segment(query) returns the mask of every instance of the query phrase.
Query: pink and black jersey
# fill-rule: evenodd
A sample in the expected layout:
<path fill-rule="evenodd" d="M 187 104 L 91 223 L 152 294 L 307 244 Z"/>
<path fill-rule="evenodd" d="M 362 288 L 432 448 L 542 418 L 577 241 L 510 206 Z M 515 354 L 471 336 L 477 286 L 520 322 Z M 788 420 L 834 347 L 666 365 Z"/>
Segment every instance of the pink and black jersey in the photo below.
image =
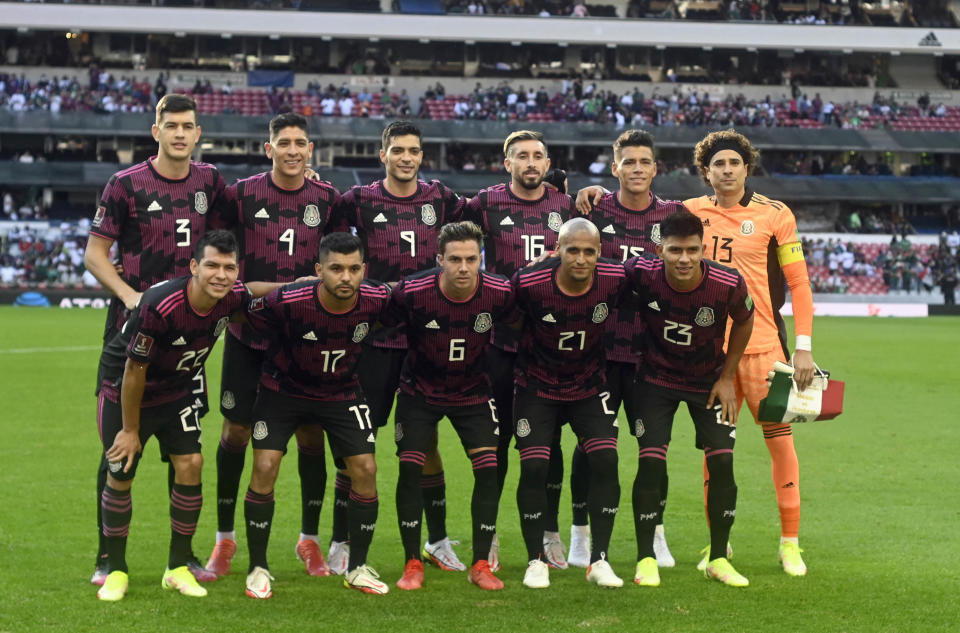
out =
<path fill-rule="evenodd" d="M 307 179 L 298 190 L 283 189 L 274 183 L 270 172 L 263 172 L 226 187 L 218 214 L 227 228 L 234 229 L 240 245 L 240 277 L 249 281 L 292 282 L 301 277 L 314 275 L 320 240 L 325 234 L 334 230 L 332 217 L 334 209 L 339 202 L 339 192 L 329 184 Z M 232 324 L 229 331 L 247 346 L 265 350 L 267 341 L 246 324 Z"/>
<path fill-rule="evenodd" d="M 666 201 L 652 195 L 650 204 L 644 210 L 636 210 L 625 207 L 619 200 L 619 192 L 612 192 L 603 196 L 590 213 L 590 220 L 599 228 L 601 239 L 601 256 L 623 262 L 632 257 L 640 256 L 647 253 L 655 256 L 655 248 L 660 242 L 659 223 L 669 215 L 684 208 L 679 201 Z M 607 344 L 607 359 L 611 361 L 633 363 L 637 361 L 643 345 L 643 321 L 634 302 L 626 298 L 608 321 Z"/>
<path fill-rule="evenodd" d="M 190 276 L 176 278 L 153 286 L 145 292 L 138 306 L 118 334 L 107 344 L 101 357 L 102 393 L 112 401 L 119 403 L 121 383 L 127 358 L 140 363 L 149 363 L 141 407 L 149 407 L 171 402 L 189 395 L 195 386 L 191 382 L 209 356 L 212 349 L 234 313 L 244 311 L 252 298 L 245 285 L 238 280 L 229 293 L 207 313 L 199 313 L 190 304 L 187 294 L 188 285 L 196 282 Z"/>
<path fill-rule="evenodd" d="M 701 261 L 702 279 L 697 288 L 687 291 L 679 291 L 670 286 L 666 277 L 663 260 L 644 257 L 630 259 L 625 264 L 627 273 L 632 279 L 643 308 L 641 312 L 646 328 L 646 350 L 640 371 L 644 379 L 650 383 L 684 391 L 709 392 L 721 371 L 725 356 L 723 350 L 728 316 L 738 323 L 749 319 L 754 309 L 745 281 L 737 271 L 705 259 Z"/>
<path fill-rule="evenodd" d="M 463 301 L 456 301 L 446 296 L 440 288 L 441 269 L 435 268 L 406 278 L 395 287 L 392 293 L 388 318 L 405 324 L 409 348 L 402 370 L 400 388 L 407 394 L 422 394 L 428 404 L 464 406 L 483 403 L 490 399 L 490 387 L 486 365 L 486 350 L 493 324 L 512 313 L 514 295 L 510 282 L 504 277 L 481 271 L 477 288 L 471 297 Z"/>
<path fill-rule="evenodd" d="M 325 401 L 356 400 L 361 394 L 356 368 L 361 352 L 361 344 L 379 320 L 389 300 L 389 289 L 386 285 L 365 280 L 360 287 L 353 307 L 342 313 L 331 312 L 320 301 L 318 291 L 321 281 L 295 283 L 276 289 L 265 297 L 252 301 L 247 319 L 251 325 L 270 338 L 271 343 L 263 365 L 261 386 L 290 396 Z"/>
<path fill-rule="evenodd" d="M 524 326 L 515 372 L 515 384 L 534 389 L 541 398 L 567 401 L 584 399 L 600 392 L 605 383 L 605 352 L 603 341 L 607 318 L 629 284 L 623 265 L 615 261 L 603 259 L 598 261 L 591 289 L 575 297 L 564 293 L 557 284 L 556 277 L 561 262 L 559 258 L 552 258 L 521 270 L 513 276 L 517 307 L 523 312 Z"/>

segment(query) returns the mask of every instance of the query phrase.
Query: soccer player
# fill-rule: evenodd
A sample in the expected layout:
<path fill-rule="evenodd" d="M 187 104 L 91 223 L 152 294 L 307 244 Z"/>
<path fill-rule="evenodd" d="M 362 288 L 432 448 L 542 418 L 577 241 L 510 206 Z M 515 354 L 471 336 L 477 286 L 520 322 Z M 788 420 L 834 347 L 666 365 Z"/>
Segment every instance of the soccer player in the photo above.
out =
<path fill-rule="evenodd" d="M 571 197 L 543 183 L 551 163 L 543 135 L 536 131 L 519 130 L 510 134 L 504 141 L 504 165 L 511 177 L 510 182 L 482 190 L 467 204 L 464 217 L 480 226 L 486 235 L 484 262 L 486 271 L 510 278 L 518 270 L 539 257 L 555 243 L 561 225 L 576 214 Z M 518 343 L 516 333 L 507 327 L 494 328 L 489 361 L 494 396 L 501 422 L 498 451 L 498 481 L 501 493 L 506 476 L 513 419 L 514 366 Z M 559 533 L 557 518 L 563 475 L 563 461 L 558 433 L 551 446 L 550 471 L 547 478 L 548 509 L 545 520 L 544 545 L 546 560 L 557 569 L 567 568 L 566 555 Z M 495 571 L 499 566 L 499 544 L 496 535 L 491 550 L 490 564 Z"/>
<path fill-rule="evenodd" d="M 274 511 L 274 485 L 286 444 L 297 428 L 304 428 L 314 443 L 326 433 L 339 468 L 345 469 L 351 483 L 348 512 L 350 557 L 344 585 L 370 594 L 386 594 L 389 588 L 365 562 L 378 516 L 374 429 L 357 374 L 361 344 L 379 320 L 389 298 L 389 288 L 383 284 L 363 281 L 365 269 L 361 241 L 350 233 L 332 233 L 321 240 L 315 271 L 320 280 L 295 283 L 281 288 L 249 306 L 249 323 L 272 338 L 262 369 L 259 391 L 253 409 L 254 468 L 244 504 L 250 562 L 245 594 L 262 600 L 272 596 L 272 580 L 266 554 Z"/>
<path fill-rule="evenodd" d="M 398 284 L 392 293 L 390 317 L 404 324 L 410 348 L 402 369 L 396 415 L 396 435 L 399 470 L 396 498 L 398 521 L 405 554 L 405 570 L 397 585 L 401 590 L 421 589 L 424 572 L 419 549 L 423 503 L 419 487 L 426 453 L 432 446 L 441 417 L 449 417 L 473 466 L 474 482 L 472 505 L 473 560 L 469 575 L 470 582 L 485 590 L 502 590 L 503 584 L 492 572 L 487 560 L 498 514 L 497 451 L 499 427 L 496 406 L 492 400 L 486 368 L 486 353 L 493 324 L 512 311 L 513 291 L 507 278 L 480 271 L 483 233 L 476 224 L 466 221 L 444 225 L 439 232 L 437 261 L 440 267 L 409 276 Z"/>
<path fill-rule="evenodd" d="M 749 189 L 745 181 L 757 165 L 758 153 L 746 137 L 732 130 L 709 133 L 694 149 L 694 160 L 704 180 L 713 187 L 714 194 L 684 201 L 685 206 L 701 218 L 704 228 L 705 256 L 717 262 L 735 268 L 744 278 L 756 306 L 756 322 L 753 333 L 737 372 L 735 386 L 739 404 L 745 399 L 754 419 L 758 421 L 759 402 L 767 393 L 766 377 L 775 361 L 789 359 L 785 325 L 779 311 L 784 303 L 784 279 L 790 288 L 796 329 L 795 352 L 792 358 L 798 389 L 805 389 L 812 381 L 814 370 L 811 341 L 813 317 L 812 293 L 794 214 L 784 203 L 769 199 Z M 764 439 L 772 460 L 772 474 L 781 521 L 779 557 L 785 572 L 792 576 L 803 576 L 806 572 L 798 540 L 800 513 L 799 468 L 790 425 L 782 423 L 763 424 Z"/>
<path fill-rule="evenodd" d="M 98 424 L 109 470 L 101 501 L 103 531 L 110 571 L 98 593 L 100 600 L 117 601 L 123 598 L 129 585 L 125 552 L 132 511 L 131 488 L 143 446 L 155 434 L 174 467 L 175 477 L 170 496 L 171 537 L 167 570 L 163 574 L 162 587 L 199 598 L 207 595 L 187 565 L 192 554 L 190 544 L 202 507 L 199 407 L 192 392 L 192 378 L 201 367 L 233 314 L 242 311 L 252 297 L 246 286 L 238 281 L 237 243 L 232 233 L 220 230 L 207 233 L 196 243 L 196 253 L 190 264 L 190 274 L 151 286 L 140 299 L 138 308 L 104 350 L 101 360 L 102 383 L 98 403 Z"/>
<path fill-rule="evenodd" d="M 367 254 L 369 278 L 394 284 L 406 276 L 434 267 L 436 242 L 441 225 L 460 219 L 465 201 L 439 181 L 426 182 L 417 178 L 422 159 L 422 131 L 409 121 L 394 121 L 383 130 L 380 158 L 385 168 L 385 178 L 365 186 L 355 186 L 343 194 L 339 221 L 354 228 Z M 398 387 L 400 372 L 407 345 L 402 329 L 384 328 L 366 341 L 359 368 L 363 389 L 368 398 L 371 416 L 377 429 L 386 425 Z M 443 569 L 463 571 L 467 568 L 457 557 L 447 536 L 445 523 L 446 507 L 445 482 L 442 462 L 435 446 L 428 451 L 421 482 L 429 538 L 424 549 L 426 558 Z M 336 478 L 333 534 L 328 563 L 334 572 L 342 574 L 349 550 L 345 517 L 346 499 L 351 485 L 343 472 Z"/>
<path fill-rule="evenodd" d="M 170 94 L 158 101 L 152 133 L 158 144 L 158 155 L 113 175 L 105 187 L 93 220 L 84 258 L 85 267 L 116 297 L 108 310 L 103 340 L 105 345 L 113 339 L 127 316 L 126 311 L 134 309 L 146 289 L 162 280 L 190 274 L 190 262 L 197 242 L 207 229 L 208 219 L 224 188 L 223 178 L 213 165 L 191 161 L 190 157 L 201 134 L 194 100 L 184 95 Z M 107 475 L 107 462 L 101 458 L 97 481 L 99 548 L 96 569 L 90 581 L 101 586 L 107 574 L 106 553 L 99 505 Z M 195 372 L 192 393 L 202 401 L 201 416 L 207 411 L 205 377 L 202 371 Z M 189 564 L 192 572 L 202 581 L 216 580 L 215 574 L 207 572 L 191 553 Z M 122 274 L 117 272 L 110 258 L 110 250 L 116 242 Z M 173 468 L 171 464 L 169 482 L 173 482 Z M 102 376 L 98 376 L 97 387 L 99 391 Z"/>
<path fill-rule="evenodd" d="M 659 586 L 660 578 L 654 548 L 654 537 L 661 498 L 660 483 L 665 469 L 674 416 L 680 403 L 685 403 L 695 426 L 697 447 L 702 448 L 711 482 L 707 499 L 711 543 L 704 575 L 731 586 L 744 587 L 749 583 L 727 560 L 726 546 L 735 515 L 737 490 L 733 470 L 733 453 L 738 405 L 734 385 L 737 367 L 751 334 L 753 323 L 753 304 L 743 278 L 734 270 L 703 258 L 702 222 L 690 212 L 682 209 L 660 221 L 660 242 L 655 249 L 660 259 L 638 257 L 625 262 L 637 290 L 647 343 L 640 371 L 636 414 L 632 424 L 639 446 L 638 469 L 634 485 L 633 506 L 638 552 L 635 583 L 644 586 Z M 722 351 L 729 315 L 731 323 L 727 354 Z"/>
<path fill-rule="evenodd" d="M 241 245 L 240 276 L 247 281 L 289 282 L 314 274 L 314 263 L 322 236 L 331 230 L 332 212 L 339 200 L 338 191 L 328 184 L 304 178 L 304 173 L 312 151 L 307 120 L 299 114 L 285 113 L 273 118 L 269 125 L 269 141 L 264 144 L 266 154 L 273 162 L 272 170 L 241 180 L 226 188 L 218 214 L 222 222 L 237 233 Z M 236 551 L 234 519 L 239 484 L 253 424 L 252 410 L 268 341 L 247 324 L 236 323 L 229 326 L 225 341 L 221 386 L 220 408 L 224 418 L 221 438 L 217 451 L 217 526 L 216 543 L 206 568 L 220 576 L 229 574 L 231 561 Z M 314 576 L 331 575 L 319 546 L 318 526 L 326 482 L 326 472 L 322 439 L 313 446 L 303 432 L 297 432 L 301 490 L 301 532 L 295 549 L 297 557 L 305 563 L 307 573 Z"/>
<path fill-rule="evenodd" d="M 522 584 L 533 589 L 549 587 L 549 567 L 544 561 L 544 524 L 547 507 L 546 483 L 551 447 L 557 428 L 569 421 L 590 461 L 589 513 L 594 535 L 587 580 L 605 587 L 620 587 L 624 582 L 615 574 L 606 558 L 620 494 L 617 464 L 617 412 L 609 407 L 610 392 L 605 388 L 603 338 L 611 308 L 616 305 L 627 281 L 623 265 L 609 260 L 598 261 L 601 246 L 598 228 L 584 218 L 574 218 L 561 226 L 556 247 L 559 255 L 518 271 L 513 277 L 517 306 L 524 314 L 524 327 L 515 369 L 516 389 L 514 403 L 515 431 L 521 467 L 517 501 L 529 563 Z"/>
<path fill-rule="evenodd" d="M 657 172 L 653 137 L 647 132 L 639 130 L 626 130 L 613 143 L 612 174 L 619 179 L 619 191 L 604 193 L 590 210 L 590 219 L 600 229 L 602 257 L 622 261 L 644 254 L 653 254 L 661 241 L 660 223 L 669 215 L 684 207 L 677 201 L 664 201 L 652 193 L 651 184 Z M 628 297 L 607 319 L 607 382 L 611 395 L 609 402 L 612 410 L 619 411 L 622 402 L 629 425 L 641 417 L 636 389 L 637 356 L 642 353 L 643 321 L 641 313 L 645 306 Z M 571 470 L 571 490 L 573 516 L 568 564 L 580 567 L 589 565 L 590 548 L 587 510 L 588 466 L 583 449 L 579 445 L 574 453 Z M 654 544 L 658 564 L 662 567 L 673 567 L 675 562 L 668 548 L 662 523 L 667 491 L 667 470 L 663 469 L 660 506 Z"/>

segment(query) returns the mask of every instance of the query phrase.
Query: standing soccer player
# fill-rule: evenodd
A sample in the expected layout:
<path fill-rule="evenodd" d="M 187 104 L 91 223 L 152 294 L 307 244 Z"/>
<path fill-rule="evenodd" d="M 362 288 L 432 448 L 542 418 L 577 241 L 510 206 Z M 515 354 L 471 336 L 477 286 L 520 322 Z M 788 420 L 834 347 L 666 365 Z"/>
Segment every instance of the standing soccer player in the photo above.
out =
<path fill-rule="evenodd" d="M 385 178 L 365 186 L 355 186 L 343 194 L 339 221 L 355 228 L 367 255 L 369 278 L 393 284 L 406 276 L 434 267 L 437 236 L 442 225 L 460 219 L 465 201 L 439 181 L 426 182 L 417 178 L 423 157 L 421 130 L 408 121 L 394 121 L 383 130 L 380 157 L 386 172 Z M 406 354 L 407 342 L 401 329 L 387 328 L 375 334 L 365 345 L 359 368 L 363 389 L 368 398 L 372 418 L 377 429 L 386 425 L 398 386 L 402 362 Z M 446 570 L 466 570 L 451 546 L 445 527 L 446 499 L 442 461 L 435 446 L 428 451 L 421 482 L 429 539 L 424 548 L 427 559 Z M 349 550 L 345 518 L 346 496 L 350 488 L 350 482 L 341 471 L 336 479 L 333 535 L 329 557 L 330 568 L 337 573 L 343 573 Z"/>
<path fill-rule="evenodd" d="M 467 205 L 464 217 L 480 226 L 486 235 L 484 261 L 486 270 L 509 278 L 526 265 L 540 256 L 554 244 L 562 224 L 577 214 L 571 197 L 543 184 L 551 163 L 543 135 L 536 131 L 520 130 L 509 134 L 504 143 L 504 165 L 511 177 L 510 182 L 481 190 Z M 494 328 L 493 343 L 489 349 L 489 364 L 493 386 L 493 393 L 501 422 L 498 451 L 498 482 L 501 492 L 506 477 L 513 418 L 514 367 L 518 346 L 516 333 L 508 328 Z M 547 480 L 548 508 L 545 521 L 544 545 L 546 560 L 557 569 L 567 568 L 566 555 L 559 534 L 557 519 L 563 475 L 563 461 L 558 430 L 551 447 L 550 471 Z M 491 552 L 490 564 L 496 570 L 499 566 L 499 543 L 495 536 Z"/>
<path fill-rule="evenodd" d="M 259 391 L 253 409 L 254 468 L 244 504 L 250 562 L 245 591 L 249 597 L 264 599 L 272 597 L 272 580 L 266 555 L 274 511 L 274 485 L 288 440 L 297 429 L 304 429 L 314 445 L 326 433 L 339 468 L 345 469 L 351 481 L 348 511 L 350 554 L 344 585 L 370 594 L 386 594 L 389 588 L 365 562 L 375 527 L 379 508 L 376 485 L 375 432 L 357 374 L 361 344 L 379 320 L 389 298 L 388 286 L 364 281 L 363 251 L 360 239 L 348 233 L 332 233 L 321 240 L 316 268 L 320 280 L 290 284 L 251 304 L 248 321 L 272 340 L 262 368 Z"/>
<path fill-rule="evenodd" d="M 552 443 L 558 427 L 569 422 L 590 460 L 589 513 L 594 535 L 587 580 L 605 587 L 621 587 L 624 581 L 616 576 L 606 558 L 620 494 L 617 461 L 617 412 L 609 407 L 610 392 L 606 388 L 603 338 L 610 311 L 618 302 L 627 280 L 623 265 L 609 260 L 598 261 L 601 239 L 596 226 L 584 218 L 575 218 L 562 225 L 557 244 L 558 256 L 518 271 L 513 277 L 517 306 L 524 314 L 524 328 L 515 370 L 514 418 L 521 467 L 517 498 L 522 530 L 529 560 L 523 583 L 532 589 L 549 587 L 549 567 L 544 561 L 544 525 L 547 502 L 545 487 Z"/>
<path fill-rule="evenodd" d="M 176 473 L 170 496 L 171 537 L 167 569 L 162 576 L 162 587 L 200 598 L 208 593 L 197 582 L 188 565 L 191 554 L 191 542 L 202 507 L 199 406 L 192 392 L 192 378 L 203 365 L 234 312 L 242 311 L 252 297 L 244 284 L 238 282 L 237 244 L 233 234 L 223 230 L 208 233 L 196 243 L 196 254 L 190 263 L 191 274 L 157 284 L 144 293 L 135 312 L 105 348 L 101 360 L 102 383 L 98 403 L 98 424 L 109 471 L 101 499 L 102 521 L 109 571 L 97 596 L 104 601 L 122 600 L 129 586 L 125 553 L 132 512 L 131 488 L 144 443 L 155 434 Z"/>
<path fill-rule="evenodd" d="M 601 257 L 622 261 L 645 253 L 652 254 L 661 242 L 661 221 L 683 207 L 679 201 L 664 201 L 652 193 L 651 184 L 657 172 L 653 137 L 647 131 L 627 130 L 618 137 L 613 145 L 612 174 L 619 179 L 620 190 L 603 194 L 589 212 L 591 221 L 600 229 Z M 637 357 L 642 354 L 644 321 L 641 312 L 646 306 L 628 295 L 607 321 L 607 382 L 611 395 L 610 408 L 618 412 L 622 402 L 629 425 L 641 417 L 637 392 Z M 589 467 L 582 447 L 578 446 L 572 459 L 571 476 L 571 490 L 573 516 L 568 564 L 580 567 L 589 566 L 590 544 L 587 510 L 587 493 L 589 478 Z M 663 468 L 659 513 L 654 545 L 658 564 L 662 567 L 673 567 L 675 562 L 668 548 L 662 523 L 667 493 L 667 471 Z"/>
<path fill-rule="evenodd" d="M 471 462 L 474 476 L 472 507 L 473 560 L 469 575 L 470 582 L 485 590 L 501 590 L 504 584 L 493 574 L 488 563 L 489 549 L 495 530 L 498 507 L 497 467 L 498 419 L 486 369 L 486 353 L 493 324 L 512 311 L 513 291 L 507 278 L 480 271 L 483 233 L 475 223 L 465 221 L 442 226 L 437 245 L 439 267 L 407 277 L 396 286 L 391 297 L 390 317 L 404 324 L 410 348 L 402 369 L 396 415 L 396 435 L 399 470 L 396 498 L 398 521 L 405 554 L 405 570 L 397 585 L 402 590 L 420 589 L 425 578 L 419 548 L 423 505 L 419 484 L 427 451 L 433 446 L 439 420 L 445 416 L 450 419 Z"/>
<path fill-rule="evenodd" d="M 647 342 L 640 370 L 637 415 L 631 424 L 639 445 L 638 468 L 632 497 L 638 552 L 635 583 L 644 586 L 660 586 L 654 539 L 661 497 L 660 483 L 665 469 L 674 416 L 680 403 L 685 403 L 696 428 L 696 444 L 703 450 L 711 482 L 707 499 L 711 543 L 704 575 L 731 586 L 744 587 L 749 583 L 727 560 L 726 546 L 735 515 L 737 490 L 734 479 L 733 454 L 738 406 L 734 385 L 737 367 L 751 334 L 753 323 L 753 304 L 743 278 L 734 270 L 703 258 L 702 223 L 694 214 L 682 209 L 659 222 L 661 243 L 656 246 L 657 259 L 642 257 L 628 260 L 625 265 L 637 291 Z M 727 354 L 722 350 L 729 316 L 731 323 Z"/>
<path fill-rule="evenodd" d="M 757 164 L 758 153 L 746 137 L 731 130 L 709 133 L 694 149 L 694 160 L 705 182 L 713 186 L 714 194 L 686 200 L 684 205 L 702 219 L 704 230 L 705 254 L 708 258 L 736 269 L 744 278 L 756 306 L 756 321 L 752 336 L 737 371 L 735 383 L 738 404 L 745 400 L 758 424 L 759 401 L 767 394 L 766 377 L 775 361 L 789 358 L 785 324 L 779 312 L 785 301 L 784 280 L 791 290 L 796 336 L 793 362 L 798 389 L 804 389 L 811 383 L 814 372 L 811 341 L 813 317 L 812 293 L 794 214 L 786 205 L 755 193 L 746 186 L 746 180 Z M 790 425 L 782 423 L 763 424 L 764 439 L 772 459 L 772 471 L 781 523 L 779 557 L 785 572 L 792 576 L 803 576 L 806 572 L 798 540 L 800 513 L 799 468 Z"/>
<path fill-rule="evenodd" d="M 314 275 L 314 263 L 322 236 L 331 231 L 331 214 L 339 200 L 338 191 L 328 184 L 306 179 L 304 173 L 313 150 L 306 119 L 299 114 L 287 113 L 273 118 L 269 125 L 269 141 L 264 145 L 266 154 L 273 162 L 273 170 L 239 181 L 225 189 L 219 215 L 226 226 L 235 230 L 241 245 L 240 274 L 245 281 L 293 282 L 296 278 Z M 220 408 L 224 418 L 221 438 L 217 451 L 217 508 L 218 524 L 215 547 L 206 568 L 220 576 L 229 574 L 231 561 L 236 551 L 234 520 L 238 489 L 254 419 L 252 413 L 268 339 L 247 325 L 237 323 L 229 327 L 225 342 L 222 370 Z M 301 531 L 295 551 L 311 576 L 325 576 L 331 574 L 319 547 L 318 526 L 326 482 L 326 472 L 322 440 L 312 444 L 304 433 L 298 432 L 298 462 L 301 485 Z"/>
<path fill-rule="evenodd" d="M 223 192 L 224 182 L 216 168 L 209 164 L 193 162 L 190 158 L 201 134 L 194 100 L 184 95 L 170 94 L 158 101 L 152 133 L 158 144 L 157 156 L 114 174 L 103 191 L 92 225 L 84 258 L 85 266 L 115 298 L 108 311 L 104 335 L 104 346 L 113 339 L 127 316 L 125 311 L 134 309 L 146 289 L 161 281 L 190 273 L 190 263 L 196 243 L 206 230 L 210 212 Z M 107 475 L 107 462 L 101 458 L 97 481 L 99 549 L 96 568 L 90 582 L 102 585 L 107 573 L 105 541 L 101 521 L 100 502 Z M 201 367 L 194 375 L 192 392 L 202 403 L 201 416 L 207 411 L 205 377 Z M 202 581 L 216 580 L 215 574 L 207 572 L 191 553 L 188 567 Z M 123 274 L 118 273 L 110 259 L 110 249 L 116 243 Z M 173 482 L 173 468 L 171 464 L 169 482 Z"/>

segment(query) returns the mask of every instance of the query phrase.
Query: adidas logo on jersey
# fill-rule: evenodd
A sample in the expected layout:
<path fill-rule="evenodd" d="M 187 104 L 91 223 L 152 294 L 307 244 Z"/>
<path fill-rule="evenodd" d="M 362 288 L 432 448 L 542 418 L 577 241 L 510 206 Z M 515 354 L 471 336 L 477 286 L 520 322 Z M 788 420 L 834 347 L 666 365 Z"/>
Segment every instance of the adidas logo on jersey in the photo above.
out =
<path fill-rule="evenodd" d="M 920 46 L 933 46 L 938 47 L 943 46 L 933 31 L 931 31 L 917 43 Z"/>
<path fill-rule="evenodd" d="M 648 304 L 648 307 L 656 311 L 660 311 L 659 303 L 655 300 Z"/>
<path fill-rule="evenodd" d="M 269 218 L 269 214 L 266 210 L 265 208 L 261 208 L 254 216 L 255 218 L 262 219 L 267 219 Z"/>
<path fill-rule="evenodd" d="M 542 321 L 550 323 L 556 323 L 556 320 L 552 313 L 549 313 L 542 317 Z"/>
<path fill-rule="evenodd" d="M 513 220 L 508 216 L 501 220 L 500 225 L 503 226 L 513 226 L 514 224 Z"/>
<path fill-rule="evenodd" d="M 302 336 L 303 340 L 318 341 L 317 337 L 313 331 L 311 330 Z"/>
<path fill-rule="evenodd" d="M 177 346 L 181 346 L 186 345 L 186 340 L 182 336 L 173 341 L 172 345 Z"/>
<path fill-rule="evenodd" d="M 151 204 L 147 207 L 147 211 L 153 212 L 157 212 L 162 211 L 162 206 L 155 200 L 151 202 Z"/>
<path fill-rule="evenodd" d="M 368 435 L 367 442 L 374 443 L 375 443 L 376 439 L 374 434 L 372 433 L 371 433 Z"/>
<path fill-rule="evenodd" d="M 426 324 L 425 327 L 427 329 L 440 329 L 440 327 L 436 321 L 437 320 L 432 320 Z"/>
<path fill-rule="evenodd" d="M 378 215 L 374 217 L 373 222 L 378 223 L 384 223 L 388 222 L 387 218 L 386 217 L 383 213 L 379 213 Z"/>
<path fill-rule="evenodd" d="M 612 234 L 616 234 L 616 230 L 612 224 L 608 225 L 602 229 L 602 232 Z"/>

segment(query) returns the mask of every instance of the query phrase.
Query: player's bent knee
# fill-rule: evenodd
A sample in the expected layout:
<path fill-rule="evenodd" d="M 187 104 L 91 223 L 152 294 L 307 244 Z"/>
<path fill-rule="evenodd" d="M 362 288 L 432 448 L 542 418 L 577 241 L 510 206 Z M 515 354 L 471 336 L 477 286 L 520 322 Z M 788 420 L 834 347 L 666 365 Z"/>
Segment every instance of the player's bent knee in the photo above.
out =
<path fill-rule="evenodd" d="M 251 427 L 239 424 L 228 419 L 224 418 L 222 432 L 222 439 L 228 443 L 234 445 L 244 445 L 250 441 L 252 431 Z"/>
<path fill-rule="evenodd" d="M 345 458 L 347 473 L 352 483 L 352 489 L 361 494 L 369 496 L 375 495 L 376 485 L 376 475 L 377 469 L 375 460 L 372 454 L 363 454 Z"/>
<path fill-rule="evenodd" d="M 175 481 L 180 484 L 187 485 L 196 485 L 201 483 L 201 477 L 203 462 L 202 454 L 198 453 L 180 455 L 169 455 L 175 471 Z"/>
<path fill-rule="evenodd" d="M 108 472 L 106 482 L 107 486 L 115 490 L 122 491 L 131 490 L 133 479 L 132 473 L 127 473 L 131 475 L 128 478 L 118 479 Z"/>

